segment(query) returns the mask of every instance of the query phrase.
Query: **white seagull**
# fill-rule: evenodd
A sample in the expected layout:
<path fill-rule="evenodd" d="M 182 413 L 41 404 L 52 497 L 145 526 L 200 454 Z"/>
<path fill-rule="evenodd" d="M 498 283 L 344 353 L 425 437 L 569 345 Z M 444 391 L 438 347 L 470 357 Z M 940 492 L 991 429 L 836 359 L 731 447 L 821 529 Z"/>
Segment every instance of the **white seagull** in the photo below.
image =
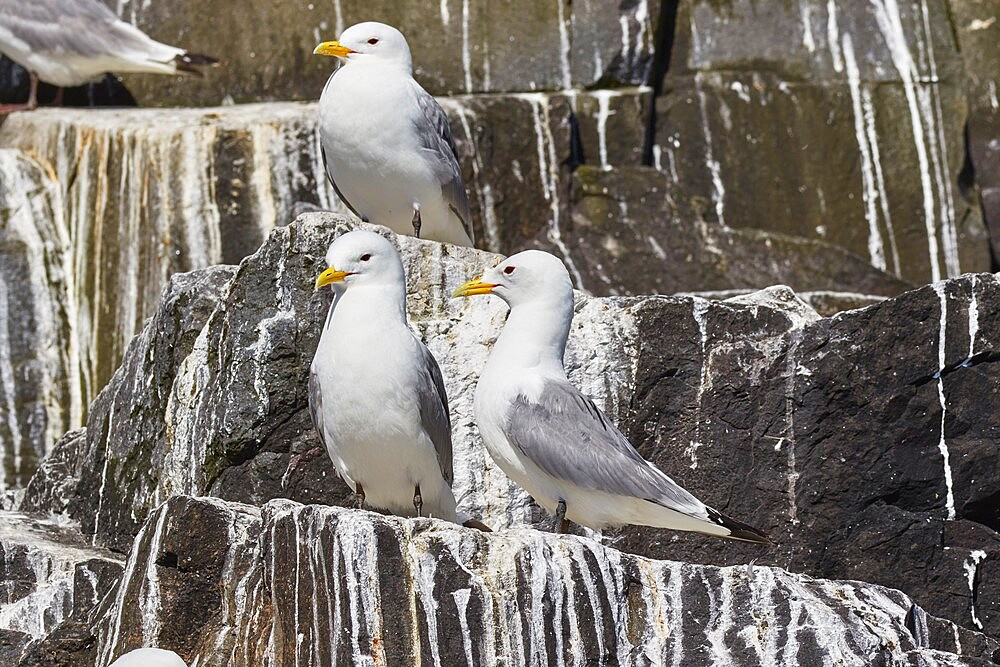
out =
<path fill-rule="evenodd" d="M 0 0 L 0 52 L 29 71 L 30 81 L 29 99 L 26 103 L 0 107 L 0 113 L 34 109 L 37 105 L 37 85 L 39 80 L 61 87 L 79 86 L 107 73 L 146 72 L 168 74 L 200 74 L 199 67 L 215 64 L 216 59 L 155 41 L 133 25 L 122 21 L 100 0 Z"/>
<path fill-rule="evenodd" d="M 390 227 L 396 232 L 466 246 L 474 243 L 469 205 L 448 118 L 436 100 L 413 79 L 411 52 L 403 35 L 390 25 L 367 21 L 346 29 L 337 41 L 320 43 L 313 53 L 340 58 L 343 63 L 329 79 L 319 100 L 318 115 L 322 154 L 331 183 L 342 201 L 362 220 Z"/>
<path fill-rule="evenodd" d="M 557 531 L 565 531 L 568 520 L 595 529 L 624 524 L 637 524 L 701 533 L 759 543 L 770 543 L 765 533 L 734 520 L 705 505 L 638 454 L 626 438 L 594 404 L 568 381 L 562 361 L 575 306 L 571 280 L 562 262 L 548 253 L 530 250 L 513 255 L 477 280 L 466 282 L 453 293 L 455 297 L 494 293 L 509 305 L 510 313 L 478 382 L 474 405 L 476 422 L 488 451 L 502 470 L 532 495 L 536 502 L 557 516 Z"/>
<path fill-rule="evenodd" d="M 109 667 L 187 667 L 186 663 L 177 654 L 172 651 L 156 648 L 147 647 L 133 650 L 123 655 L 113 662 Z"/>
<path fill-rule="evenodd" d="M 325 259 L 329 267 L 316 279 L 316 290 L 330 285 L 335 293 L 309 373 L 309 404 L 314 424 L 339 474 L 357 495 L 358 501 L 403 516 L 425 515 L 460 523 L 451 486 L 453 478 L 451 428 L 446 391 L 439 366 L 429 350 L 414 334 L 407 323 L 405 274 L 400 256 L 390 241 L 376 233 L 358 230 L 339 236 L 330 246 Z M 463 516 L 461 522 L 472 527 L 485 528 L 480 523 Z"/>

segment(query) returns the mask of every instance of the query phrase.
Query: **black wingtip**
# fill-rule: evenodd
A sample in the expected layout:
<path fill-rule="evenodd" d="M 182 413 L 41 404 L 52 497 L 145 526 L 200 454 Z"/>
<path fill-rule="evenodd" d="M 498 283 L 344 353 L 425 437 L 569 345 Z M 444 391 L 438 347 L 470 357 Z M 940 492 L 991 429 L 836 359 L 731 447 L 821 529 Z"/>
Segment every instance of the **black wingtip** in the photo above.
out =
<path fill-rule="evenodd" d="M 174 59 L 175 64 L 179 72 L 190 74 L 197 76 L 203 76 L 202 68 L 216 66 L 220 63 L 219 59 L 202 54 L 197 54 L 185 52 Z"/>
<path fill-rule="evenodd" d="M 731 539 L 770 546 L 775 544 L 768 535 L 758 529 L 727 516 L 713 509 L 708 510 L 710 520 L 715 523 L 729 530 L 730 534 L 724 537 Z"/>

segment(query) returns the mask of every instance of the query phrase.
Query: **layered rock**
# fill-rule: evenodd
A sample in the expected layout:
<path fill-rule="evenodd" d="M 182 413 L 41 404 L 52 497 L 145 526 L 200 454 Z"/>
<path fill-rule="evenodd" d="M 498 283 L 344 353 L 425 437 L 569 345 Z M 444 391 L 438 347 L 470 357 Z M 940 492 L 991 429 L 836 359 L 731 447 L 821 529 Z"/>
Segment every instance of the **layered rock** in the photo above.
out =
<path fill-rule="evenodd" d="M 829 578 L 859 578 L 900 588 L 933 614 L 997 634 L 1000 581 L 989 563 L 1000 562 L 995 505 L 1000 482 L 993 473 L 995 372 L 997 278 L 986 273 L 928 287 L 825 320 L 787 288 L 775 288 L 721 302 L 694 297 L 579 298 L 566 359 L 571 378 L 617 419 L 638 449 L 707 503 L 770 532 L 780 546 L 764 554 L 752 546 L 641 528 L 609 533 L 616 545 L 632 553 L 719 565 L 757 561 Z M 210 494 L 256 506 L 278 496 L 305 502 L 346 502 L 349 493 L 323 455 L 299 457 L 318 445 L 307 411 L 305 380 L 327 303 L 311 289 L 329 239 L 350 227 L 327 214 L 310 214 L 279 230 L 233 274 L 220 268 L 219 281 L 233 278 L 221 289 L 207 289 L 205 272 L 186 277 L 189 293 L 202 294 L 205 314 L 214 292 L 219 297 L 199 332 L 182 299 L 168 299 L 135 344 L 120 371 L 92 408 L 77 486 L 67 506 L 89 534 L 124 551 L 153 507 L 174 494 Z M 450 398 L 455 440 L 455 487 L 460 506 L 496 528 L 548 524 L 548 519 L 492 465 L 474 429 L 471 406 L 475 383 L 504 315 L 498 299 L 448 300 L 452 288 L 496 261 L 494 256 L 405 237 L 395 237 L 407 266 L 410 316 L 443 367 Z M 168 326 L 173 322 L 190 322 L 183 334 Z M 189 342 L 163 354 L 178 337 Z"/>
<path fill-rule="evenodd" d="M 82 419 L 83 389 L 78 371 L 80 351 L 74 299 L 75 283 L 68 235 L 61 214 L 60 194 L 41 164 L 14 150 L 0 150 L 0 171 L 3 175 L 0 191 L 0 461 L 0 489 L 25 486 L 46 450 L 46 446 Z"/>
<path fill-rule="evenodd" d="M 0 512 L 0 582 L 3 600 L 0 606 L 0 655 L 7 665 L 21 664 L 17 660 L 26 649 L 44 639 L 51 649 L 57 642 L 56 638 L 88 624 L 91 612 L 116 586 L 122 574 L 122 561 L 108 551 L 87 545 L 76 529 L 64 522 L 46 520 L 14 512 Z"/>
<path fill-rule="evenodd" d="M 966 132 L 968 158 L 960 186 L 966 189 L 965 196 L 974 200 L 978 194 L 984 219 L 990 231 L 994 267 L 1000 265 L 1000 152 L 1000 96 L 1000 73 L 996 65 L 1000 56 L 1000 3 L 995 0 L 957 0 L 949 3 L 954 31 L 963 57 L 966 96 L 969 110 Z"/>
<path fill-rule="evenodd" d="M 822 241 L 762 230 L 733 228 L 720 222 L 706 200 L 688 196 L 668 175 L 649 167 L 625 167 L 609 170 L 581 166 L 573 174 L 570 217 L 562 226 L 564 260 L 574 274 L 576 285 L 592 293 L 633 295 L 653 293 L 706 292 L 744 289 L 782 283 L 798 290 L 828 291 L 890 296 L 904 291 L 909 285 L 836 245 Z M 558 253 L 560 248 L 545 240 L 533 245 Z"/>
<path fill-rule="evenodd" d="M 816 0 L 799 0 L 762 7 L 751 1 L 728 3 L 724 8 L 710 1 L 686 3 L 679 11 L 670 67 L 657 108 L 654 160 L 688 191 L 710 200 L 719 220 L 733 227 L 751 227 L 833 242 L 908 281 L 919 283 L 990 267 L 977 201 L 965 199 L 955 184 L 964 162 L 964 128 L 967 109 L 959 54 L 946 1 L 829 3 Z"/>
<path fill-rule="evenodd" d="M 153 644 L 177 650 L 192 665 L 378 664 L 581 664 L 593 660 L 624 665 L 674 664 L 707 665 L 727 661 L 737 664 L 956 665 L 992 664 L 1000 643 L 927 615 L 903 593 L 870 584 L 819 580 L 764 566 L 718 568 L 629 556 L 586 538 L 553 535 L 521 529 L 487 535 L 430 519 L 402 520 L 362 511 L 273 501 L 259 509 L 207 498 L 174 497 L 153 513 L 137 537 L 116 594 L 91 624 L 99 666 L 132 648 Z M 81 650 L 79 664 L 94 664 L 93 655 Z"/>
<path fill-rule="evenodd" d="M 396 26 L 407 36 L 413 56 L 416 78 L 433 94 L 551 91 L 591 85 L 638 85 L 646 83 L 655 53 L 654 37 L 660 12 L 658 0 L 618 4 L 589 0 L 583 2 L 519 0 L 501 5 L 483 0 L 443 0 L 432 7 L 408 3 L 343 0 L 325 4 L 287 0 L 253 8 L 206 5 L 188 0 L 161 0 L 151 3 L 108 3 L 115 11 L 159 40 L 222 57 L 225 65 L 209 72 L 204 81 L 185 79 L 165 80 L 147 75 L 125 77 L 126 84 L 142 105 L 219 105 L 225 101 L 246 102 L 316 99 L 335 66 L 334 60 L 310 55 L 320 40 L 336 39 L 344 28 L 362 21 L 377 20 Z"/>

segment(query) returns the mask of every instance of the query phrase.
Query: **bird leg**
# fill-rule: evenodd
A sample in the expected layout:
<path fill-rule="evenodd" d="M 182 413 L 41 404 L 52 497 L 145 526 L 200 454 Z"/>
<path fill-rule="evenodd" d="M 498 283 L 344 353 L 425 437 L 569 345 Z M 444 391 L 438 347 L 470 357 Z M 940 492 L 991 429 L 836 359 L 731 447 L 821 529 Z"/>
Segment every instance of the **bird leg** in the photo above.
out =
<path fill-rule="evenodd" d="M 558 534 L 563 534 L 568 532 L 569 524 L 570 522 L 565 518 L 567 509 L 567 506 L 565 500 L 559 499 L 556 511 L 556 523 L 555 532 Z"/>
<path fill-rule="evenodd" d="M 413 503 L 418 517 L 422 517 L 422 497 L 419 484 L 416 484 L 414 492 Z"/>
<path fill-rule="evenodd" d="M 60 86 L 61 87 L 57 87 L 56 92 L 54 98 L 51 105 L 59 107 L 63 106 L 64 98 L 64 88 Z"/>
<path fill-rule="evenodd" d="M 363 509 L 365 500 L 365 494 L 361 483 L 356 483 L 355 496 L 355 505 L 356 509 Z"/>
<path fill-rule="evenodd" d="M 34 110 L 38 106 L 37 101 L 38 77 L 34 72 L 29 72 L 30 89 L 29 90 L 29 97 L 26 103 L 4 105 L 0 105 L 0 115 L 8 114 L 17 111 L 25 111 Z"/>
<path fill-rule="evenodd" d="M 419 208 L 414 208 L 414 215 L 412 220 L 412 224 L 414 232 L 414 236 L 417 238 L 420 238 L 420 232 L 422 224 L 421 221 L 421 216 Z"/>

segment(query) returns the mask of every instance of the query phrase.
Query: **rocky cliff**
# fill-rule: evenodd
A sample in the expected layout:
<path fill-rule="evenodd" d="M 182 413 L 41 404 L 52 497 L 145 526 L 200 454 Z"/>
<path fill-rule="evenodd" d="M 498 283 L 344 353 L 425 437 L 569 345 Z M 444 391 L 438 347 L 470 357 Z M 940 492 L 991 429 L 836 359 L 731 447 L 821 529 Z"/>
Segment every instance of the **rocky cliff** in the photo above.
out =
<path fill-rule="evenodd" d="M 627 529 L 590 537 L 544 538 L 524 527 L 549 529 L 550 519 L 492 465 L 472 425 L 471 400 L 475 379 L 503 319 L 501 303 L 490 299 L 449 301 L 453 287 L 495 260 L 480 252 L 398 236 L 408 272 L 411 318 L 440 361 L 448 386 L 456 438 L 455 486 L 460 505 L 501 531 L 485 537 L 428 522 L 399 522 L 352 511 L 324 510 L 293 502 L 347 503 L 349 494 L 324 455 L 307 455 L 319 443 L 309 425 L 304 382 L 327 302 L 311 289 L 329 239 L 349 228 L 345 218 L 308 213 L 293 224 L 275 230 L 260 250 L 236 267 L 216 267 L 175 277 L 113 379 L 92 406 L 86 430 L 64 439 L 28 488 L 22 510 L 69 513 L 92 540 L 130 556 L 121 588 L 89 617 L 100 664 L 125 649 L 155 640 L 216 664 L 291 664 L 297 654 L 325 665 L 331 655 L 416 655 L 440 645 L 428 632 L 459 639 L 463 620 L 442 601 L 441 589 L 473 611 L 463 622 L 499 633 L 470 647 L 488 665 L 495 654 L 538 660 L 539 642 L 523 639 L 528 631 L 549 637 L 548 656 L 594 653 L 588 641 L 629 664 L 674 654 L 689 635 L 711 657 L 730 651 L 743 664 L 766 664 L 776 655 L 808 661 L 813 650 L 826 657 L 833 636 L 848 665 L 870 654 L 887 663 L 932 659 L 904 655 L 923 640 L 898 634 L 910 603 L 965 630 L 938 621 L 938 650 L 989 658 L 993 643 L 969 632 L 999 633 L 1000 583 L 991 564 L 1000 557 L 993 440 L 997 379 L 993 368 L 999 283 L 990 273 L 943 282 L 827 319 L 783 286 L 720 302 L 694 297 L 580 297 L 566 360 L 572 378 L 620 422 L 640 450 L 701 498 L 770 532 L 779 544 L 771 549 L 655 530 Z M 853 599 L 884 619 L 863 630 L 793 638 L 786 623 L 813 625 L 805 616 L 818 612 L 837 627 L 855 614 L 837 605 Z M 408 601 L 398 612 L 352 588 L 362 553 L 398 561 L 362 576 L 386 586 L 385 599 Z M 660 618 L 670 628 L 670 595 L 682 595 L 699 630 L 652 630 L 643 619 Z M 207 576 L 241 584 L 218 600 L 191 602 L 190 587 Z M 860 579 L 903 591 L 896 593 L 855 592 L 855 584 L 811 583 L 790 571 L 835 579 Z M 163 602 L 161 580 L 207 570 L 179 587 L 175 603 Z M 816 587 L 803 608 L 785 607 L 786 587 Z M 501 602 L 527 593 L 543 598 L 546 614 L 527 600 L 506 611 Z M 342 594 L 313 596 L 320 580 L 348 582 Z M 665 593 L 676 582 L 694 578 L 702 593 Z M 381 635 L 383 627 L 409 627 L 399 645 Z M 669 566 L 621 556 L 620 552 L 687 562 Z M 287 563 L 295 552 L 304 564 L 267 574 L 267 563 Z M 345 644 L 324 645 L 330 624 L 343 629 Z M 489 618 L 513 618 L 523 612 L 522 626 L 499 628 Z M 163 502 L 179 494 L 215 496 L 221 500 Z M 547 575 L 536 581 L 530 562 L 545 557 Z M 470 571 L 487 582 L 462 584 L 454 578 Z M 208 634 L 189 637 L 190 617 Z M 443 542 L 410 542 L 428 531 Z M 218 621 L 203 621 L 202 607 L 221 615 Z M 346 614 L 365 623 L 355 626 L 336 620 Z M 609 600 L 596 612 L 593 599 Z"/>
<path fill-rule="evenodd" d="M 718 664 L 975 665 L 1000 663 L 1000 528 L 998 331 L 997 230 L 1000 7 L 995 0 L 639 2 L 445 0 L 427 4 L 286 0 L 261 6 L 158 0 L 109 4 L 158 38 L 224 57 L 204 81 L 131 76 L 123 82 L 142 105 L 203 108 L 48 110 L 10 116 L 0 126 L 0 479 L 7 511 L 0 518 L 0 664 L 104 666 L 129 648 L 158 642 L 198 665 L 385 664 Z M 395 236 L 407 266 L 410 317 L 441 363 L 453 409 L 458 503 L 498 529 L 493 535 L 345 509 L 348 492 L 317 447 L 306 408 L 305 377 L 328 301 L 311 290 L 328 242 L 356 223 L 327 211 L 343 211 L 322 173 L 312 103 L 329 72 L 330 61 L 307 56 L 316 42 L 371 17 L 398 25 L 409 36 L 419 79 L 438 96 L 451 120 L 473 209 L 480 252 Z M 644 454 L 708 503 L 769 531 L 778 544 L 769 549 L 641 528 L 552 537 L 549 518 L 497 470 L 482 449 L 470 410 L 475 381 L 505 314 L 496 299 L 450 301 L 451 289 L 506 254 L 531 246 L 562 256 L 579 290 L 567 361 L 571 377 L 608 412 Z M 24 79 L 0 64 L 0 94 Z"/>

